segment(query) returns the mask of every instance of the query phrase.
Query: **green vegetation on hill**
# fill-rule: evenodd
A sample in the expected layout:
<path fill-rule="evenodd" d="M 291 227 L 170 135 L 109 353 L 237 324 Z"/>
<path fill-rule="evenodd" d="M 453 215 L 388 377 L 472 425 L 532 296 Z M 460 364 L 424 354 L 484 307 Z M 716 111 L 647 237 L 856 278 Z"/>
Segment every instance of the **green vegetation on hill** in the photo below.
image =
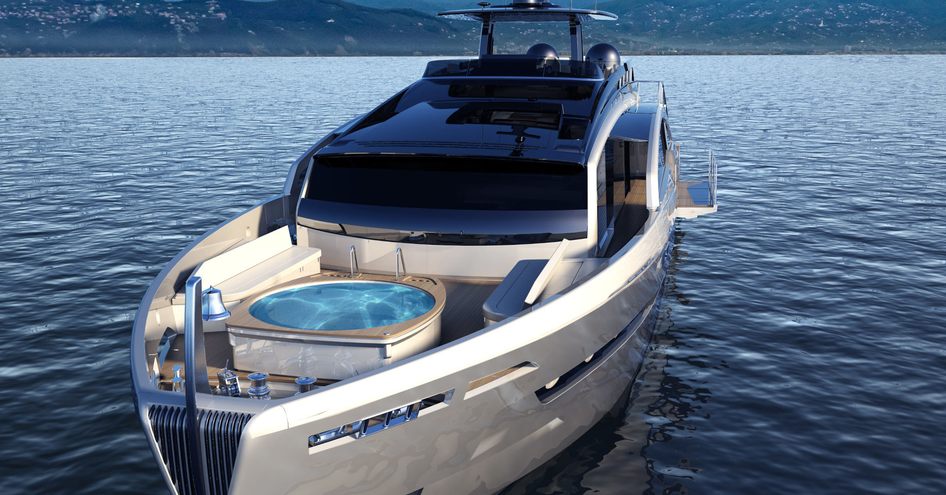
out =
<path fill-rule="evenodd" d="M 470 44 L 473 35 L 472 26 L 455 25 L 409 9 L 377 10 L 338 0 L 279 0 L 271 2 L 249 2 L 237 0 L 186 0 L 175 2 L 156 0 L 115 1 L 107 2 L 54 0 L 17 0 L 0 6 L 0 53 L 15 55 L 180 55 L 235 54 L 271 55 L 424 54 L 457 53 Z"/>
<path fill-rule="evenodd" d="M 946 2 L 877 0 L 853 1 L 823 0 L 779 0 L 757 1 L 735 0 L 689 0 L 625 1 L 618 0 L 599 3 L 600 8 L 622 15 L 617 29 L 627 34 L 628 47 L 639 49 L 675 49 L 687 51 L 742 52 L 898 51 L 942 51 L 946 46 Z"/>
<path fill-rule="evenodd" d="M 266 1 L 220 0 L 186 0 L 171 2 L 156 0 L 14 0 L 0 2 L 0 55 L 204 55 L 219 54 L 272 55 L 332 55 L 469 54 L 475 51 L 477 30 L 473 24 L 435 18 L 435 11 L 476 5 L 474 0 L 280 0 Z M 946 3 L 921 0 L 807 0 L 601 0 L 597 7 L 622 15 L 618 22 L 595 22 L 585 29 L 590 41 L 607 40 L 626 52 L 651 53 L 777 53 L 946 51 Z M 542 28 L 517 25 L 498 45 L 506 51 L 520 50 L 548 35 Z M 574 6 L 591 7 L 596 2 L 575 0 Z"/>

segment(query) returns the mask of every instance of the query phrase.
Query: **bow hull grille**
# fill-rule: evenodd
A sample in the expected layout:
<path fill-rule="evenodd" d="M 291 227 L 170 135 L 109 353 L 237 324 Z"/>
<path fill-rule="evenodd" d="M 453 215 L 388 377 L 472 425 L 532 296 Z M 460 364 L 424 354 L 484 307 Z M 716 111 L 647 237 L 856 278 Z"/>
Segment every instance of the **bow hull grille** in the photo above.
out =
<path fill-rule="evenodd" d="M 200 410 L 198 416 L 200 436 L 204 446 L 207 477 L 209 481 L 210 495 L 227 495 L 233 472 L 241 434 L 252 415 L 232 412 Z M 149 408 L 149 420 L 164 463 L 175 486 L 180 495 L 198 495 L 201 491 L 198 486 L 200 479 L 196 470 L 201 466 L 191 466 L 189 461 L 190 447 L 187 441 L 188 428 L 185 407 L 154 405 Z"/>

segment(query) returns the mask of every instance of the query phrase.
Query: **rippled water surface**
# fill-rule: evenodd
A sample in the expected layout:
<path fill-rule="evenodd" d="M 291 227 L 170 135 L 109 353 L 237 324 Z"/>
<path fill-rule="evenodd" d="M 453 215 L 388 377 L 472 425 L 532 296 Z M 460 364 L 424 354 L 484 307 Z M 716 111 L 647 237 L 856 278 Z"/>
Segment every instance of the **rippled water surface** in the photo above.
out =
<path fill-rule="evenodd" d="M 720 213 L 680 224 L 661 321 L 627 408 L 617 417 L 607 418 L 560 456 L 508 489 L 508 493 L 941 493 L 946 490 L 946 245 L 946 136 L 946 57 L 644 57 L 631 60 L 640 77 L 667 81 L 673 132 L 684 143 L 685 169 L 703 172 L 705 150 L 716 148 L 721 164 Z M 128 346 L 132 315 L 151 278 L 194 236 L 280 190 L 289 163 L 327 131 L 381 102 L 421 74 L 424 59 L 0 59 L 0 307 L 3 402 L 0 406 L 0 476 L 3 493 L 160 493 L 165 490 L 134 413 L 128 374 Z"/>

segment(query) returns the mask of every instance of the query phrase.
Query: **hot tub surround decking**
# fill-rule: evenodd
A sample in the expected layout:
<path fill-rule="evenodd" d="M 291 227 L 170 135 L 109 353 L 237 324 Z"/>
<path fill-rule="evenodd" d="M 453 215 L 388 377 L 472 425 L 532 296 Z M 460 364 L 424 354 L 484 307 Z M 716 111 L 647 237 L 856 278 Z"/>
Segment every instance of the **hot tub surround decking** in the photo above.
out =
<path fill-rule="evenodd" d="M 482 305 L 496 287 L 500 281 L 489 279 L 478 280 L 458 279 L 437 280 L 445 293 L 439 341 L 434 345 L 442 345 L 462 338 L 484 328 Z M 217 371 L 225 367 L 234 369 L 242 381 L 246 382 L 246 375 L 258 370 L 254 368 L 242 368 L 234 361 L 234 347 L 231 343 L 228 332 L 216 331 L 205 334 L 205 345 L 209 379 L 212 386 L 216 386 Z M 170 380 L 173 376 L 173 367 L 184 364 L 183 339 L 178 339 L 173 342 L 160 369 L 160 381 L 163 387 L 170 389 Z M 292 395 L 296 390 L 294 380 L 298 374 L 283 374 L 270 371 L 270 386 L 275 397 Z M 390 281 L 393 277 L 389 276 L 358 273 L 353 279 L 349 274 L 336 271 L 324 271 L 320 275 L 311 278 L 324 277 L 340 281 L 369 281 L 377 279 Z M 317 385 L 322 386 L 328 385 L 339 380 L 319 375 Z M 305 279 L 299 279 L 285 286 L 305 285 Z M 263 292 L 273 293 L 278 288 L 274 287 Z M 236 313 L 238 306 L 234 304 L 231 308 Z M 423 278 L 407 276 L 400 279 Z M 233 316 L 226 323 L 232 323 Z M 240 304 L 245 305 L 249 300 Z M 333 334 L 338 332 L 327 332 Z"/>
<path fill-rule="evenodd" d="M 311 376 L 338 380 L 352 377 L 412 356 L 437 346 L 440 342 L 441 316 L 445 303 L 445 291 L 441 282 L 435 279 L 411 276 L 399 277 L 377 274 L 357 274 L 353 277 L 334 273 L 322 273 L 272 287 L 244 300 L 231 308 L 232 316 L 227 320 L 226 327 L 233 350 L 233 364 L 239 370 L 263 370 L 272 373 L 294 376 Z M 300 329 L 277 325 L 260 320 L 251 314 L 250 308 L 265 297 L 295 288 L 319 284 L 364 283 L 369 282 L 394 283 L 416 288 L 433 297 L 433 308 L 419 316 L 393 324 L 366 328 L 339 330 Z"/>

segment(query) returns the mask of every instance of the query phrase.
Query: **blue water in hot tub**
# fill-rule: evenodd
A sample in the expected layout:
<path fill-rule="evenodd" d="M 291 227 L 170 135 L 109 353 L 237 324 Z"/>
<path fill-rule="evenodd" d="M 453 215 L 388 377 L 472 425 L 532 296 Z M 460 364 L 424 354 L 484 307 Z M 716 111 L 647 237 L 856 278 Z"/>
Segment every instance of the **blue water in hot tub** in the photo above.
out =
<path fill-rule="evenodd" d="M 378 282 L 332 282 L 292 288 L 266 296 L 252 304 L 249 311 L 252 316 L 266 323 L 301 330 L 346 330 L 370 328 L 395 324 L 416 318 L 430 311 L 434 306 L 434 298 L 424 290 L 401 284 Z"/>

